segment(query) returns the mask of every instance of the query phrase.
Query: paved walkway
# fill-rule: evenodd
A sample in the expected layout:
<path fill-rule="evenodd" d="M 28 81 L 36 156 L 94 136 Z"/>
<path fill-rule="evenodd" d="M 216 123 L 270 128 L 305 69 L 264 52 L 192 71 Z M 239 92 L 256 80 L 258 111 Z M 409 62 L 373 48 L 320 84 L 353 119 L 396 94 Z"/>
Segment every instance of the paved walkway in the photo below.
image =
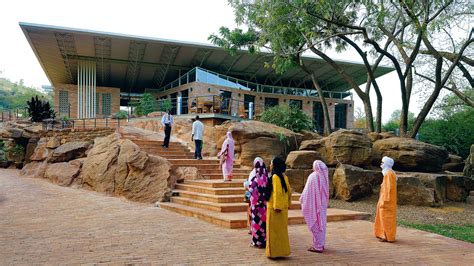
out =
<path fill-rule="evenodd" d="M 166 264 L 178 263 L 205 264 L 222 264 L 317 263 L 386 263 L 465 264 L 474 262 L 474 245 L 433 234 L 415 230 L 399 228 L 396 244 L 380 243 L 372 236 L 372 223 L 365 221 L 336 222 L 328 223 L 327 252 L 323 254 L 316 254 L 305 251 L 312 239 L 304 225 L 290 226 L 289 230 L 292 250 L 292 257 L 275 261 L 266 258 L 263 251 L 249 246 L 249 237 L 246 230 L 225 229 L 190 217 L 186 217 L 158 208 L 92 192 L 56 186 L 44 180 L 18 177 L 18 171 L 0 169 L 0 264 L 20 264 L 139 263 Z"/>

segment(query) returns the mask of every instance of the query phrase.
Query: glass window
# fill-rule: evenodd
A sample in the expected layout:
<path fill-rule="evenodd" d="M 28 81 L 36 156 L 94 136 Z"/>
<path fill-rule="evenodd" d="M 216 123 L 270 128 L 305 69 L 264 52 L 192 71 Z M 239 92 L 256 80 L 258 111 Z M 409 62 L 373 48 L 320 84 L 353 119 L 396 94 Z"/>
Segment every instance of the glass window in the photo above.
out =
<path fill-rule="evenodd" d="M 300 100 L 290 99 L 289 101 L 289 105 L 295 107 L 299 109 L 302 109 L 302 100 Z"/>
<path fill-rule="evenodd" d="M 100 109 L 99 105 L 100 106 L 99 102 L 100 98 L 100 93 L 96 93 L 96 102 L 95 106 L 96 110 L 96 114 L 98 114 L 100 110 Z"/>
<path fill-rule="evenodd" d="M 112 97 L 111 93 L 103 93 L 102 96 L 102 114 L 105 115 L 110 115 L 111 113 L 111 103 Z"/>
<path fill-rule="evenodd" d="M 279 100 L 280 99 L 276 98 L 265 97 L 265 107 L 271 107 L 278 106 L 279 102 Z"/>
<path fill-rule="evenodd" d="M 69 114 L 69 106 L 68 95 L 68 91 L 62 90 L 60 90 L 59 93 L 59 111 L 60 115 L 62 114 L 67 115 L 65 114 Z"/>
<path fill-rule="evenodd" d="M 315 129 L 316 130 L 321 133 L 323 132 L 324 124 L 324 119 L 323 110 L 321 102 L 315 102 L 317 101 L 313 102 L 313 122 Z"/>
<path fill-rule="evenodd" d="M 347 109 L 347 104 L 342 103 L 338 103 L 335 107 L 335 128 L 346 128 Z"/>
<path fill-rule="evenodd" d="M 254 103 L 255 101 L 255 96 L 251 95 L 244 94 L 244 102 L 245 110 L 248 110 L 249 108 L 249 103 Z"/>

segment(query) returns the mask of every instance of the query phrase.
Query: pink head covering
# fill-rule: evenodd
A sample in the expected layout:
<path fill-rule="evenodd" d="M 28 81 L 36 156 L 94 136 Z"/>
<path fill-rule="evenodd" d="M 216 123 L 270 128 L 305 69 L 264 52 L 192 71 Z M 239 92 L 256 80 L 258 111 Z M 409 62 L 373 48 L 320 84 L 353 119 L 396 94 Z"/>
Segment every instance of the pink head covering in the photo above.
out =
<path fill-rule="evenodd" d="M 314 230 L 321 231 L 324 229 L 322 224 L 321 215 L 321 211 L 323 208 L 326 209 L 329 201 L 329 186 L 328 169 L 324 162 L 317 160 L 313 162 L 313 168 L 314 172 L 311 174 L 309 176 L 304 189 L 300 198 L 302 211 L 309 230 L 314 231 Z"/>

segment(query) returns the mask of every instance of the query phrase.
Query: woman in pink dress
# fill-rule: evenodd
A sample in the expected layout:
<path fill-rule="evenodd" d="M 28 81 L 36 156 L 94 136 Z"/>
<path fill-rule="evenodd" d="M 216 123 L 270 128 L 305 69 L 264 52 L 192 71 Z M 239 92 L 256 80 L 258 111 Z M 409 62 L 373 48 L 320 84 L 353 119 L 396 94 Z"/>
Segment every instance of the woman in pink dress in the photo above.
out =
<path fill-rule="evenodd" d="M 325 239 L 326 233 L 327 211 L 329 200 L 329 186 L 328 169 L 324 162 L 317 160 L 313 164 L 313 173 L 309 175 L 308 179 L 305 186 L 300 199 L 302 212 L 308 228 L 313 233 L 313 245 L 307 250 L 313 252 L 322 253 L 324 250 Z"/>
<path fill-rule="evenodd" d="M 220 159 L 220 164 L 222 168 L 222 170 L 224 181 L 231 181 L 232 179 L 233 162 L 234 158 L 234 141 L 232 137 L 231 131 L 227 131 L 227 136 L 225 140 L 222 145 L 221 151 L 219 152 L 218 156 Z"/>

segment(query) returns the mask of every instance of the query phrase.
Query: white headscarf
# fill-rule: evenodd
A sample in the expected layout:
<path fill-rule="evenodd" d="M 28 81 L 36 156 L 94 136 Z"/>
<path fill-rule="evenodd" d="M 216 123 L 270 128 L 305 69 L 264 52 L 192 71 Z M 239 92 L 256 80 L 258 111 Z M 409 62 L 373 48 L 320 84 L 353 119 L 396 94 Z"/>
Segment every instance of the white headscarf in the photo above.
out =
<path fill-rule="evenodd" d="M 257 162 L 260 162 L 260 165 L 263 165 L 264 162 L 262 158 L 260 157 L 256 157 L 253 162 L 253 165 L 254 167 L 249 175 L 248 179 L 245 181 L 244 182 L 244 187 L 248 188 L 248 186 L 252 180 L 251 180 L 255 175 L 256 173 L 256 169 L 255 169 Z"/>
<path fill-rule="evenodd" d="M 392 158 L 385 156 L 382 158 L 382 162 L 381 166 L 383 175 L 385 176 L 390 169 L 391 171 L 394 164 L 394 160 Z M 397 178 L 398 180 L 398 177 Z"/>

